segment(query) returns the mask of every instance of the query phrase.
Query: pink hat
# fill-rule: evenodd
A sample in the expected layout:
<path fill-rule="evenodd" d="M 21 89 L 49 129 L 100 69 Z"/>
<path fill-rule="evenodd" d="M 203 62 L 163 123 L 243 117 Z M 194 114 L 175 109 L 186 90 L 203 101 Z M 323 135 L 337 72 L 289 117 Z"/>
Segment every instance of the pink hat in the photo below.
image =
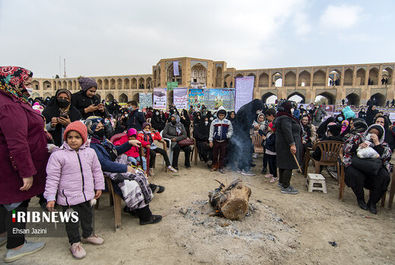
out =
<path fill-rule="evenodd" d="M 130 137 L 134 135 L 137 135 L 137 130 L 134 128 L 130 128 L 127 132 L 127 136 Z"/>

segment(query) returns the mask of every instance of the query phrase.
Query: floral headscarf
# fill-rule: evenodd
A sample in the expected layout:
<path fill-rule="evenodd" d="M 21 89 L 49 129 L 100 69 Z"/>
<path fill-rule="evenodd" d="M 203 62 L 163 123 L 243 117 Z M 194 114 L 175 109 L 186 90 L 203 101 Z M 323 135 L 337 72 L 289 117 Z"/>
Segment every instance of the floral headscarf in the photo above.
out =
<path fill-rule="evenodd" d="M 27 88 L 24 85 L 24 81 L 33 76 L 32 72 L 26 69 L 20 67 L 14 66 L 0 66 L 0 90 L 1 90 L 10 95 L 25 103 L 30 104 L 28 100 L 28 94 L 21 92 Z"/>

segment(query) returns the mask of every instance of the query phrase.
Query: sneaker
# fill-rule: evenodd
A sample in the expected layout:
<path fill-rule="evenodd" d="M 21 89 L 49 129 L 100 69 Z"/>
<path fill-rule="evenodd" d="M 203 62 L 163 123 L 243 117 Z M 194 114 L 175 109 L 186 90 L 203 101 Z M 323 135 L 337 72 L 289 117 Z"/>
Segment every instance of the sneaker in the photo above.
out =
<path fill-rule="evenodd" d="M 263 176 L 266 178 L 273 178 L 273 175 L 271 174 L 267 174 Z"/>
<path fill-rule="evenodd" d="M 282 183 L 278 182 L 277 186 L 282 189 L 283 187 L 282 188 Z"/>
<path fill-rule="evenodd" d="M 70 252 L 72 253 L 73 257 L 77 259 L 81 259 L 85 257 L 86 256 L 86 252 L 82 246 L 81 247 L 81 242 L 76 242 L 78 243 L 73 243 L 71 247 L 70 248 Z"/>
<path fill-rule="evenodd" d="M 5 244 L 6 244 L 7 240 L 7 237 L 0 237 L 0 246 L 1 246 Z"/>
<path fill-rule="evenodd" d="M 251 171 L 247 171 L 243 170 L 241 172 L 242 175 L 247 176 L 255 176 L 256 174 Z"/>
<path fill-rule="evenodd" d="M 167 167 L 171 172 L 176 173 L 178 172 L 177 169 L 176 169 L 170 165 Z"/>
<path fill-rule="evenodd" d="M 218 170 L 220 171 L 219 172 L 223 174 L 225 174 L 225 172 L 223 168 L 222 168 Z"/>
<path fill-rule="evenodd" d="M 213 166 L 212 165 L 211 171 L 217 171 L 217 167 Z"/>
<path fill-rule="evenodd" d="M 291 186 L 289 186 L 286 188 L 282 187 L 281 189 L 281 193 L 288 194 L 290 194 L 295 195 L 299 193 L 298 190 L 297 190 L 290 185 Z"/>
<path fill-rule="evenodd" d="M 272 183 L 274 183 L 278 181 L 278 178 L 274 177 L 273 176 L 269 182 Z"/>
<path fill-rule="evenodd" d="M 29 242 L 25 241 L 25 242 L 21 248 L 17 249 L 8 249 L 6 253 L 4 259 L 5 262 L 12 262 L 17 260 L 27 255 L 32 254 L 39 251 L 40 250 L 45 246 L 45 242 Z"/>
<path fill-rule="evenodd" d="M 160 215 L 151 215 L 150 219 L 146 221 L 142 221 L 142 219 L 140 219 L 140 225 L 154 224 L 160 222 L 162 220 L 162 216 Z"/>
<path fill-rule="evenodd" d="M 95 245 L 100 245 L 104 243 L 104 239 L 100 237 L 98 237 L 98 236 L 94 234 L 86 238 L 82 238 L 82 243 L 89 243 Z"/>

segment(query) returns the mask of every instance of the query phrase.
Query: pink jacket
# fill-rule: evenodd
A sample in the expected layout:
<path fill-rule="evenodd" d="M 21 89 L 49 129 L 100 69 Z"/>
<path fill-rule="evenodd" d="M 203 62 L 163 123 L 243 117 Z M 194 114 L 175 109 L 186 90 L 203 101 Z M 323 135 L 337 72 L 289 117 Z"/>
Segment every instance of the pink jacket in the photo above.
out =
<path fill-rule="evenodd" d="M 77 152 L 70 148 L 65 141 L 62 146 L 62 147 L 53 152 L 48 162 L 46 170 L 47 174 L 44 196 L 48 201 L 54 201 L 57 193 L 57 203 L 62 206 L 75 205 L 93 199 L 95 195 L 95 190 L 105 190 L 104 178 L 99 160 L 98 159 L 95 151 L 86 143 L 81 146 L 78 152 Z"/>

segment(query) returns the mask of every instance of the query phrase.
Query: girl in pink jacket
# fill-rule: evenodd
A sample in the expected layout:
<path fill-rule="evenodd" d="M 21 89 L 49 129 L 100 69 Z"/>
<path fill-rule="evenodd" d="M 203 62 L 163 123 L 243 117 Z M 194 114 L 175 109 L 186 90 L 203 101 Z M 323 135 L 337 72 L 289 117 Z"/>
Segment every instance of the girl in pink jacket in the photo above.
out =
<path fill-rule="evenodd" d="M 92 207 L 91 202 L 100 197 L 102 192 L 105 188 L 103 175 L 100 163 L 94 150 L 90 148 L 87 142 L 87 128 L 81 121 L 76 121 L 69 124 L 66 128 L 64 134 L 64 142 L 60 149 L 53 152 L 47 165 L 47 176 L 44 196 L 47 200 L 47 207 L 51 212 L 55 205 L 55 201 L 62 206 L 64 212 L 78 212 L 78 219 L 76 222 L 72 219 L 65 224 L 67 233 L 71 246 L 70 251 L 74 257 L 80 259 L 86 256 L 86 252 L 81 245 L 81 240 L 79 230 L 79 223 L 81 223 L 82 231 L 82 242 L 98 245 L 103 244 L 104 240 L 93 233 L 92 220 Z"/>

